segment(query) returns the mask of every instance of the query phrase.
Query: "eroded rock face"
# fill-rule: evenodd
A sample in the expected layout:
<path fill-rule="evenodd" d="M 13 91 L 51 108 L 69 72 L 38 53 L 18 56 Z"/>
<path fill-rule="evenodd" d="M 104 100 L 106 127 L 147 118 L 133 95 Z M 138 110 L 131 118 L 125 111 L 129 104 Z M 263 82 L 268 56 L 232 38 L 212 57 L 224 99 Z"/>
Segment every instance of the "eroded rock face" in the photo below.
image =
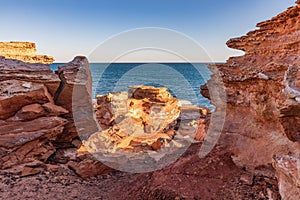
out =
<path fill-rule="evenodd" d="M 95 104 L 96 114 L 96 118 L 100 126 L 103 130 L 99 134 L 107 139 L 118 148 L 135 151 L 152 150 L 159 150 L 169 143 L 174 137 L 181 137 L 188 136 L 192 139 L 195 139 L 198 125 L 200 117 L 206 118 L 209 111 L 206 109 L 191 105 L 181 105 L 180 101 L 172 96 L 167 90 L 167 88 L 157 88 L 149 86 L 131 86 L 128 92 L 108 93 L 110 94 L 104 96 L 100 95 L 97 96 L 97 103 Z M 197 138 L 201 140 L 201 136 Z"/>
<path fill-rule="evenodd" d="M 34 83 L 38 83 L 42 84 L 46 86 L 50 94 L 53 96 L 58 88 L 60 83 L 60 81 L 59 77 L 54 74 L 50 69 L 50 66 L 46 64 L 35 64 L 25 63 L 21 61 L 10 59 L 4 59 L 6 58 L 0 56 L 0 81 L 10 80 L 21 81 L 26 81 L 29 83 L 24 83 L 22 84 L 25 90 L 25 88 L 30 89 L 31 85 L 29 84 Z"/>
<path fill-rule="evenodd" d="M 59 140 L 61 142 L 72 142 L 73 139 L 80 137 L 86 137 L 83 135 L 88 135 L 96 132 L 98 129 L 93 117 L 94 109 L 93 111 L 92 96 L 92 83 L 91 74 L 88 61 L 85 57 L 75 57 L 74 60 L 64 65 L 59 67 L 57 73 L 61 80 L 60 86 L 59 87 L 54 98 L 56 104 L 63 107 L 70 112 L 64 116 L 69 122 L 67 126 Z M 76 128 L 76 121 L 78 126 L 76 130 Z"/>
<path fill-rule="evenodd" d="M 166 133 L 172 129 L 172 124 L 175 125 L 180 113 L 178 99 L 175 99 L 167 90 L 167 88 L 156 88 L 148 86 L 141 86 L 137 87 L 132 87 L 129 92 L 111 93 L 105 96 L 97 96 L 97 103 L 95 106 L 97 110 L 96 115 L 100 125 L 104 129 L 109 129 L 103 131 L 103 135 L 110 139 L 112 143 L 113 143 L 118 147 L 126 149 L 132 149 L 140 147 L 151 148 L 158 139 L 162 140 L 167 139 L 171 140 L 174 133 L 169 132 L 169 134 Z M 160 149 L 160 144 L 155 145 Z M 166 135 L 163 137 L 163 133 Z M 145 138 L 143 143 L 143 138 Z"/>
<path fill-rule="evenodd" d="M 167 88 L 158 88 L 147 86 L 131 86 L 128 92 L 124 92 L 110 93 L 104 96 L 100 95 L 97 96 L 97 101 L 94 107 L 96 111 L 95 115 L 100 127 L 98 131 L 85 139 L 83 137 L 84 151 L 90 152 L 97 158 L 112 168 L 128 172 L 139 173 L 156 170 L 176 161 L 192 143 L 202 141 L 205 136 L 209 109 L 199 107 L 184 103 L 173 97 L 167 90 Z"/>
<path fill-rule="evenodd" d="M 50 64 L 54 62 L 54 58 L 50 56 L 42 55 L 36 55 L 36 45 L 35 43 L 25 42 L 0 42 L 0 56 L 4 56 L 6 58 L 14 59 L 29 63 L 37 63 Z"/>
<path fill-rule="evenodd" d="M 199 117 L 207 118 L 208 109 L 191 106 L 182 113 L 180 102 L 169 93 L 166 88 L 157 88 L 146 86 L 136 86 L 130 88 L 129 92 L 110 93 L 104 96 L 98 95 L 97 102 L 94 107 L 96 111 L 96 119 L 99 124 L 99 131 L 83 139 L 82 151 L 92 153 L 93 156 L 112 168 L 128 172 L 139 173 L 156 170 L 176 161 L 180 156 L 195 140 L 197 134 L 198 121 L 205 126 L 206 120 L 200 122 Z M 199 134 L 204 134 L 205 130 L 200 129 Z"/>
<path fill-rule="evenodd" d="M 82 146 L 75 128 L 73 119 L 75 115 L 80 117 L 78 121 L 85 123 L 81 119 L 85 119 L 88 106 L 92 108 L 90 92 L 91 88 L 86 84 L 90 79 L 89 67 L 86 59 L 82 57 L 75 58 L 73 62 L 59 68 L 58 75 L 51 71 L 49 65 L 25 63 L 21 61 L 0 57 L 0 166 L 0 170 L 16 173 L 22 176 L 26 176 L 39 173 L 45 170 L 55 170 L 62 169 L 64 172 L 70 165 L 79 176 L 85 177 L 94 176 L 105 172 L 109 168 L 94 159 L 88 152 L 82 153 L 77 155 L 77 150 Z M 73 100 L 73 89 L 79 92 L 78 104 L 72 104 Z M 26 56 L 34 52 L 30 48 L 35 47 L 29 44 L 24 45 L 29 45 L 27 50 L 24 46 L 23 52 Z M 11 53 L 10 49 L 6 48 L 7 53 Z M 75 134 L 68 134 L 73 130 Z M 99 167 L 103 170 L 94 170 Z"/>
<path fill-rule="evenodd" d="M 300 159 L 290 156 L 279 156 L 279 155 L 274 157 L 274 161 L 273 165 L 276 170 L 276 175 L 278 179 L 279 184 L 279 188 L 281 196 L 284 199 L 298 199 L 300 196 Z"/>
<path fill-rule="evenodd" d="M 271 167 L 273 155 L 287 155 L 294 156 L 295 159 L 300 159 L 299 155 L 300 149 L 299 143 L 300 127 L 299 77 L 300 65 L 300 6 L 297 5 L 280 14 L 272 19 L 258 24 L 258 29 L 250 32 L 245 36 L 229 40 L 226 44 L 232 48 L 241 50 L 246 52 L 244 56 L 230 58 L 226 64 L 214 65 L 209 67 L 215 72 L 208 84 L 213 85 L 220 76 L 222 78 L 227 95 L 227 111 L 225 124 L 222 137 L 220 143 L 226 146 L 233 155 L 233 160 L 237 165 L 267 176 L 274 176 L 274 168 Z M 207 87 L 202 87 L 202 93 L 209 98 Z M 281 190 L 282 196 L 288 197 L 288 190 Z M 280 177 L 282 172 L 276 166 L 277 176 Z M 290 183 L 297 187 L 295 183 Z"/>
<path fill-rule="evenodd" d="M 46 162 L 49 157 L 55 152 L 55 148 L 52 143 L 62 132 L 68 120 L 58 117 L 62 114 L 46 108 L 55 106 L 52 95 L 58 87 L 60 80 L 50 69 L 50 65 L 36 64 L 30 64 L 15 60 L 1 58 L 0 59 L 0 117 L 1 121 L 0 132 L 0 169 L 12 169 L 23 170 L 18 166 L 30 165 L 30 163 L 39 163 Z"/>

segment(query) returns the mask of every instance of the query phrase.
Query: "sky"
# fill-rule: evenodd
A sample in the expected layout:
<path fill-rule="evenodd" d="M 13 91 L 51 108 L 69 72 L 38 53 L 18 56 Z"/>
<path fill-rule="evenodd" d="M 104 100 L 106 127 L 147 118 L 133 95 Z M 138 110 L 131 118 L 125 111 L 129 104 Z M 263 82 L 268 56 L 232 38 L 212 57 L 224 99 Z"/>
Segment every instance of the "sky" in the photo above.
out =
<path fill-rule="evenodd" d="M 191 61 L 200 62 L 224 62 L 231 56 L 243 54 L 242 52 L 230 49 L 224 44 L 231 38 L 241 36 L 254 29 L 257 23 L 271 18 L 295 4 L 295 0 L 163 0 L 87 0 L 83 1 L 67 0 L 0 0 L 0 22 L 1 26 L 0 41 L 28 41 L 37 43 L 38 54 L 51 55 L 55 57 L 56 62 L 66 62 L 72 60 L 75 55 L 84 55 L 90 58 L 92 62 L 105 62 L 118 50 L 131 50 L 141 44 L 137 40 L 148 42 L 146 47 L 153 43 L 153 47 L 160 44 L 168 43 L 168 48 L 181 49 L 184 56 L 190 56 Z M 168 53 L 148 49 L 125 56 L 121 53 L 117 61 L 124 62 L 153 61 L 157 62 L 170 61 L 177 61 L 170 53 L 173 49 Z M 204 50 L 200 53 L 194 48 L 188 48 L 190 44 L 187 39 L 196 43 Z M 153 29 L 142 29 L 146 27 L 158 27 L 162 34 L 152 34 Z M 208 56 L 200 56 L 204 51 Z M 183 38 L 178 40 L 179 34 Z M 142 33 L 135 30 L 143 30 Z M 102 51 L 97 51 L 100 47 Z"/>

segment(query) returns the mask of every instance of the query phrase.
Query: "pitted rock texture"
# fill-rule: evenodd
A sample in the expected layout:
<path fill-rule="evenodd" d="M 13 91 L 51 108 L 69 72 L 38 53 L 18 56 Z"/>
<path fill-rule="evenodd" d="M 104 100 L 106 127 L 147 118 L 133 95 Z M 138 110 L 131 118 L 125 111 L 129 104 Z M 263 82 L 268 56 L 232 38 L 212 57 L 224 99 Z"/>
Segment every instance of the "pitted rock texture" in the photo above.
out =
<path fill-rule="evenodd" d="M 54 62 L 54 58 L 52 56 L 40 55 L 36 55 L 36 45 L 35 43 L 25 42 L 0 42 L 0 56 L 4 56 L 6 58 L 14 59 L 23 61 L 29 63 L 37 63 L 50 64 Z"/>
<path fill-rule="evenodd" d="M 217 78 L 223 79 L 225 90 L 227 95 L 226 104 L 226 119 L 220 143 L 226 146 L 230 153 L 231 151 L 233 160 L 238 166 L 243 167 L 256 173 L 271 177 L 273 176 L 276 168 L 276 174 L 279 179 L 283 178 L 282 171 L 277 167 L 274 169 L 271 165 L 273 162 L 273 155 L 287 155 L 292 156 L 296 159 L 300 160 L 300 108 L 299 95 L 300 47 L 300 4 L 290 8 L 272 19 L 258 24 L 258 29 L 250 32 L 245 36 L 228 40 L 227 45 L 232 48 L 241 50 L 246 52 L 244 56 L 230 58 L 226 64 L 212 65 L 210 67 L 214 74 L 207 84 L 207 87 L 201 87 L 203 95 L 209 98 L 208 89 L 216 83 Z M 280 191 L 285 200 L 289 193 L 286 187 L 280 187 Z M 290 184 L 297 188 L 296 182 L 291 182 Z"/>
<path fill-rule="evenodd" d="M 300 159 L 290 156 L 274 156 L 274 161 L 273 165 L 276 170 L 276 176 L 278 177 L 280 193 L 283 199 L 291 199 L 289 200 L 298 199 L 300 196 Z"/>

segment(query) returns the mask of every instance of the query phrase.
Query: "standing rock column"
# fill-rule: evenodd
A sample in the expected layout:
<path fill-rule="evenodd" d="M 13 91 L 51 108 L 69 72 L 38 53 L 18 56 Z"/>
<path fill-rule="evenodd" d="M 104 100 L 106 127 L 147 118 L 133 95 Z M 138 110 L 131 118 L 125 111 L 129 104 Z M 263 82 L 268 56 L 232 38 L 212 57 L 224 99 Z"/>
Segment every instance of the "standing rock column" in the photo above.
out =
<path fill-rule="evenodd" d="M 79 136 L 82 137 L 88 136 L 91 134 L 95 133 L 98 129 L 93 117 L 92 92 L 92 81 L 91 74 L 88 61 L 85 57 L 78 57 L 80 56 L 74 58 L 74 60 L 64 65 L 59 67 L 57 73 L 61 80 L 61 83 L 57 92 L 55 96 L 55 103 L 63 107 L 69 111 L 69 113 L 63 116 L 69 121 L 63 133 L 58 142 L 71 142 L 75 138 Z"/>

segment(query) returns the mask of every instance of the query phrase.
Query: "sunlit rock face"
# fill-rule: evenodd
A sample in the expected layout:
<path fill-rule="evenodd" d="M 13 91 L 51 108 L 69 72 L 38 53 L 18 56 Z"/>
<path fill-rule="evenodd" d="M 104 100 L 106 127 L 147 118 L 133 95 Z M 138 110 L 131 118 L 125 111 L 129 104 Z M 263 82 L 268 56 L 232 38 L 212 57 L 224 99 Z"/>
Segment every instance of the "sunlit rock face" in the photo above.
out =
<path fill-rule="evenodd" d="M 23 61 L 29 63 L 35 63 L 50 64 L 54 62 L 54 58 L 52 56 L 42 55 L 36 55 L 36 45 L 35 43 L 27 42 L 0 42 L 0 56 L 4 56 L 6 58 L 14 59 Z"/>
<path fill-rule="evenodd" d="M 12 172 L 24 176 L 36 174 L 46 170 L 54 172 L 60 171 L 64 173 L 74 173 L 84 178 L 110 172 L 113 170 L 95 158 L 90 150 L 83 145 L 81 139 L 86 144 L 94 144 L 102 137 L 106 139 L 102 145 L 111 146 L 104 149 L 112 152 L 118 149 L 122 149 L 130 153 L 149 151 L 158 151 L 166 147 L 179 148 L 186 144 L 176 142 L 175 139 L 194 142 L 203 140 L 206 132 L 207 117 L 209 110 L 181 102 L 170 94 L 166 88 L 157 88 L 145 86 L 131 87 L 128 92 L 113 93 L 103 96 L 98 96 L 94 106 L 91 96 L 92 92 L 91 75 L 88 62 L 85 57 L 77 56 L 74 60 L 59 67 L 55 73 L 50 70 L 50 66 L 46 64 L 32 64 L 12 59 L 0 58 L 0 171 Z"/>
<path fill-rule="evenodd" d="M 119 148 L 131 151 L 158 150 L 169 144 L 174 137 L 189 137 L 195 140 L 198 127 L 198 123 L 206 123 L 204 119 L 200 122 L 200 118 L 206 118 L 208 113 L 208 109 L 198 107 L 191 105 L 183 105 L 179 100 L 175 98 L 168 92 L 167 88 L 157 88 L 149 86 L 131 86 L 128 92 L 110 93 L 104 96 L 100 95 L 97 96 L 97 102 L 94 106 L 96 111 L 96 118 L 102 130 L 99 134 L 107 139 L 114 145 L 114 148 Z M 204 138 L 205 130 L 197 135 L 199 140 Z"/>
<path fill-rule="evenodd" d="M 227 114 L 222 136 L 220 143 L 224 144 L 232 155 L 233 161 L 238 165 L 259 174 L 273 177 L 275 171 L 272 165 L 274 155 L 288 156 L 293 156 L 293 159 L 300 160 L 300 104 L 299 100 L 300 64 L 300 7 L 298 4 L 270 20 L 257 24 L 258 29 L 250 32 L 245 36 L 228 40 L 227 45 L 232 48 L 244 51 L 244 56 L 230 58 L 226 64 L 209 66 L 214 71 L 219 70 L 218 74 L 214 74 L 207 84 L 214 84 L 218 76 L 222 78 L 227 95 Z M 276 170 L 277 177 L 279 177 L 280 191 L 283 197 L 289 196 L 289 191 L 285 185 L 287 181 L 282 178 L 284 176 L 281 164 L 277 164 Z M 202 93 L 209 98 L 207 87 L 202 87 Z M 295 187 L 299 187 L 297 181 L 288 183 Z M 299 196 L 295 197 L 290 199 L 299 199 Z"/>

